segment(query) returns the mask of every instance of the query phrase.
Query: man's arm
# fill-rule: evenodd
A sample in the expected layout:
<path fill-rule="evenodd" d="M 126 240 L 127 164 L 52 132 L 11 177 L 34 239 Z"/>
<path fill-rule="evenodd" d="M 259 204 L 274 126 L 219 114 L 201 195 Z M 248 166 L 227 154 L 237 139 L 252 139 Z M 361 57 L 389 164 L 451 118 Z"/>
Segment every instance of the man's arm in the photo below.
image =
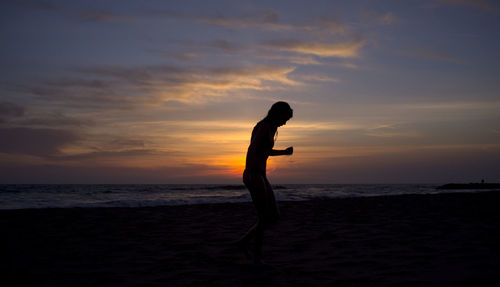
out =
<path fill-rule="evenodd" d="M 272 149 L 270 153 L 270 156 L 276 156 L 285 155 L 289 155 L 293 154 L 293 147 L 288 147 L 288 148 L 284 150 L 280 150 Z"/>

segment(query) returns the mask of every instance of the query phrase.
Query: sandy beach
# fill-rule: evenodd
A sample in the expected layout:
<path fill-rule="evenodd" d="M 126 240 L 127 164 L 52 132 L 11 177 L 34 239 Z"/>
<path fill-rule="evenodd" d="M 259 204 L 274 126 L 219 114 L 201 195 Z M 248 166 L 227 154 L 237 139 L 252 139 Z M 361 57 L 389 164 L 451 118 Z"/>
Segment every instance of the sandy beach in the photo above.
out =
<path fill-rule="evenodd" d="M 7 286 L 289 286 L 293 285 L 312 286 L 500 286 L 500 232 L 498 226 L 500 193 L 495 192 L 416 195 L 320 200 L 297 202 L 279 202 L 282 220 L 276 228 L 266 234 L 264 250 L 265 260 L 273 267 L 259 268 L 246 261 L 232 243 L 248 229 L 255 219 L 251 203 L 217 204 L 138 208 L 88 208 L 5 210 L 0 211 L 2 258 Z"/>

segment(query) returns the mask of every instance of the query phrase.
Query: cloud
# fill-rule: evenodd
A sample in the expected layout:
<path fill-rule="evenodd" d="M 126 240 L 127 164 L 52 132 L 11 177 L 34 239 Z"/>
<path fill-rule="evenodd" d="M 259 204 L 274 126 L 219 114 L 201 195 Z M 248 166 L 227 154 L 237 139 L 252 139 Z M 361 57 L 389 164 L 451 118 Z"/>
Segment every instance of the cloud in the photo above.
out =
<path fill-rule="evenodd" d="M 10 93 L 22 94 L 23 97 L 29 97 L 41 107 L 46 107 L 49 103 L 52 110 L 66 109 L 65 114 L 72 110 L 81 110 L 90 112 L 109 111 L 117 111 L 145 107 L 160 106 L 166 102 L 199 103 L 215 100 L 215 97 L 236 96 L 237 92 L 248 90 L 259 91 L 280 90 L 290 86 L 297 86 L 302 84 L 289 76 L 296 70 L 294 66 L 260 65 L 225 66 L 220 67 L 196 66 L 155 65 L 151 66 L 125 67 L 121 66 L 96 66 L 77 68 L 67 71 L 67 76 L 60 78 L 55 77 L 21 85 L 11 84 L 8 88 Z M 40 120 L 38 125 L 48 125 L 52 126 L 58 123 L 68 126 L 87 126 L 92 125 L 93 121 L 87 121 L 74 117 L 70 118 L 57 112 L 51 114 L 33 115 L 24 122 L 37 125 L 35 120 Z M 12 105 L 4 104 L 0 107 L 13 113 L 16 108 Z"/>
<path fill-rule="evenodd" d="M 215 40 L 205 42 L 191 41 L 183 41 L 182 44 L 184 49 L 189 48 L 199 53 L 207 53 L 207 48 L 220 50 L 224 52 L 224 54 L 236 54 L 247 53 L 253 49 L 252 45 L 247 45 L 230 41 L 223 39 L 213 39 Z M 214 51 L 209 51 L 212 52 Z"/>
<path fill-rule="evenodd" d="M 318 74 L 306 74 L 308 75 L 303 75 L 297 76 L 295 77 L 301 80 L 299 81 L 306 82 L 323 82 L 336 83 L 340 81 L 338 78 L 335 78 L 324 75 Z"/>
<path fill-rule="evenodd" d="M 321 65 L 323 64 L 316 55 L 298 54 L 291 55 L 284 53 L 280 50 L 276 49 L 273 52 L 268 45 L 264 45 L 251 43 L 250 44 L 238 43 L 221 39 L 218 39 L 204 43 L 196 42 L 191 42 L 187 41 L 183 43 L 184 45 L 194 49 L 200 53 L 194 54 L 198 56 L 204 53 L 207 53 L 207 48 L 216 49 L 222 51 L 224 56 L 228 54 L 254 58 L 255 59 L 273 60 L 290 64 L 301 65 Z M 185 59 L 179 59 L 183 61 L 189 61 L 192 59 Z M 202 46 L 203 52 L 200 51 Z"/>
<path fill-rule="evenodd" d="M 152 184 L 189 183 L 201 183 L 205 184 L 210 183 L 218 183 L 232 181 L 236 183 L 242 182 L 239 178 L 229 178 L 224 173 L 224 168 L 198 164 L 187 164 L 175 166 L 152 168 L 105 166 L 88 165 L 84 166 L 72 166 L 57 164 L 29 165 L 1 165 L 0 161 L 0 183 L 17 183 L 73 184 L 83 183 L 92 184 L 116 183 L 121 184 L 142 184 L 147 183 Z"/>
<path fill-rule="evenodd" d="M 186 20 L 193 21 L 215 26 L 231 28 L 231 29 L 254 28 L 269 30 L 287 30 L 292 28 L 289 25 L 279 24 L 279 14 L 276 10 L 268 9 L 267 10 L 251 11 L 246 12 L 237 16 L 228 16 L 221 13 L 215 15 L 199 15 L 186 13 L 170 10 L 163 10 L 147 11 L 142 14 L 148 17 L 154 16 L 159 17 L 166 17 L 171 19 Z"/>
<path fill-rule="evenodd" d="M 417 131 L 403 131 L 387 129 L 379 129 L 371 131 L 370 131 L 365 134 L 368 136 L 386 138 L 393 138 L 398 137 L 415 138 L 424 136 L 419 132 Z"/>
<path fill-rule="evenodd" d="M 193 21 L 204 24 L 232 29 L 258 29 L 272 31 L 300 31 L 326 33 L 344 33 L 348 28 L 336 17 L 323 17 L 302 23 L 286 23 L 282 20 L 279 12 L 274 9 L 256 9 L 244 11 L 237 14 L 230 15 L 220 12 L 216 14 L 209 15 L 181 12 L 173 10 L 157 9 L 141 9 L 126 13 L 113 11 L 108 9 L 90 8 L 81 8 L 77 9 L 67 6 L 46 1 L 41 1 L 28 5 L 33 9 L 49 12 L 57 13 L 71 17 L 79 20 L 96 22 L 113 21 L 134 21 L 139 19 L 162 18 Z"/>
<path fill-rule="evenodd" d="M 174 59 L 181 62 L 193 62 L 199 59 L 200 55 L 196 53 L 190 52 L 177 52 L 153 51 L 156 53 L 162 55 L 164 55 L 172 59 Z"/>
<path fill-rule="evenodd" d="M 476 181 L 482 178 L 493 180 L 497 178 L 500 171 L 498 164 L 500 150 L 498 146 L 487 149 L 476 147 L 442 147 L 416 148 L 362 156 L 337 157 L 332 155 L 322 156 L 306 162 L 299 159 L 294 163 L 289 163 L 271 171 L 274 183 L 302 183 L 306 182 L 325 183 L 429 183 L 438 183 L 458 181 Z M 7 165 L 0 163 L 0 183 L 121 183 L 125 184 L 138 183 L 213 183 L 230 182 L 241 183 L 240 177 L 226 174 L 226 167 L 201 164 L 183 164 L 153 168 L 124 167 L 95 165 L 71 166 L 59 164 L 27 165 Z"/>
<path fill-rule="evenodd" d="M 291 26 L 287 25 L 279 24 L 279 13 L 274 10 L 266 10 L 264 11 L 248 12 L 244 14 L 237 17 L 228 17 L 224 15 L 220 14 L 212 17 L 208 16 L 201 16 L 193 17 L 196 21 L 212 25 L 231 28 L 258 28 L 268 30 L 288 30 L 292 28 Z"/>
<path fill-rule="evenodd" d="M 98 110 L 102 109 L 131 107 L 135 105 L 137 101 L 144 101 L 145 99 L 138 97 L 132 97 L 125 92 L 121 83 L 87 74 L 83 75 L 80 69 L 66 70 L 67 77 L 52 77 L 46 76 L 45 78 L 34 80 L 30 82 L 16 83 L 6 82 L 1 85 L 4 91 L 8 92 L 10 96 L 30 98 L 31 106 L 36 106 L 34 111 L 50 102 L 52 108 L 56 109 L 65 108 L 89 109 Z"/>
<path fill-rule="evenodd" d="M 318 60 L 316 56 L 312 55 L 284 55 L 280 53 L 256 53 L 253 57 L 260 59 L 272 60 L 283 61 L 294 64 L 299 65 L 322 65 L 322 63 Z"/>
<path fill-rule="evenodd" d="M 68 145 L 76 142 L 80 137 L 72 131 L 56 129 L 17 128 L 0 128 L 0 138 L 3 138 L 0 142 L 0 153 L 15 154 L 25 154 L 41 156 L 54 155 L 59 153 L 60 149 Z"/>
<path fill-rule="evenodd" d="M 300 84 L 287 76 L 294 71 L 295 67 L 263 66 L 233 67 L 177 67 L 164 65 L 162 66 L 154 66 L 134 68 L 112 67 L 98 67 L 82 70 L 92 75 L 117 81 L 129 91 L 137 91 L 141 96 L 144 103 L 157 103 L 171 100 L 185 102 L 197 101 L 216 96 L 225 96 L 228 92 L 245 89 L 254 90 L 268 90 L 277 89 L 281 86 Z M 133 98 L 138 102 L 138 98 Z"/>
<path fill-rule="evenodd" d="M 238 81 L 246 82 L 248 77 L 250 79 L 249 82 L 253 82 L 255 79 L 258 86 L 253 87 L 253 89 L 260 89 L 260 83 L 267 81 L 274 82 L 282 84 L 291 85 L 297 85 L 298 83 L 288 78 L 288 75 L 296 69 L 292 67 L 284 67 L 264 65 L 265 66 L 256 66 L 248 68 L 235 68 L 231 67 L 227 68 L 210 68 L 206 70 L 207 74 L 209 75 L 213 74 L 217 77 L 228 77 L 233 78 Z"/>
<path fill-rule="evenodd" d="M 138 139 L 122 138 L 116 138 L 109 142 L 111 147 L 115 148 L 126 148 L 130 149 L 131 147 L 136 150 L 139 149 L 143 149 L 145 145 L 145 141 L 143 140 Z"/>
<path fill-rule="evenodd" d="M 167 102 L 194 103 L 203 103 L 214 100 L 218 97 L 230 96 L 235 97 L 246 90 L 261 91 L 279 90 L 291 86 L 296 86 L 302 84 L 289 76 L 296 68 L 292 66 L 262 65 L 228 66 L 217 67 L 203 66 L 188 66 L 156 65 L 152 66 L 126 67 L 122 66 L 94 66 L 77 68 L 67 71 L 67 76 L 60 78 L 56 77 L 43 79 L 36 82 L 17 84 L 3 84 L 10 93 L 30 99 L 35 114 L 31 113 L 29 118 L 25 119 L 24 124 L 55 126 L 90 126 L 95 124 L 93 120 L 88 121 L 81 117 L 68 117 L 67 114 L 78 111 L 97 113 L 104 111 L 119 111 L 149 107 L 158 107 Z M 0 107 L 11 114 L 19 110 L 15 105 L 4 104 Z M 66 113 L 62 114 L 56 111 L 63 109 Z"/>
<path fill-rule="evenodd" d="M 161 153 L 157 151 L 143 148 L 144 149 L 128 149 L 117 151 L 99 151 L 89 152 L 67 155 L 57 155 L 52 159 L 63 160 L 77 161 L 80 163 L 83 161 L 90 161 L 99 160 L 104 163 L 110 159 L 115 160 L 125 159 L 129 159 L 132 157 L 144 157 L 164 155 L 164 152 Z"/>
<path fill-rule="evenodd" d="M 307 26 L 304 27 L 305 30 L 319 29 L 325 31 L 327 31 L 333 33 L 338 33 L 342 34 L 346 31 L 347 27 L 337 18 L 335 17 L 325 18 L 326 17 L 319 19 L 319 25 L 311 26 L 313 27 Z"/>
<path fill-rule="evenodd" d="M 65 108 L 79 108 L 102 109 L 132 107 L 138 102 L 144 101 L 144 98 L 135 98 L 129 95 L 119 93 L 120 87 L 116 87 L 116 89 L 110 89 L 87 87 L 75 86 L 73 90 L 70 86 L 52 86 L 46 83 L 44 84 L 34 85 L 31 89 L 31 94 L 35 95 L 39 101 L 53 103 L 55 107 L 59 106 Z"/>
<path fill-rule="evenodd" d="M 9 118 L 23 117 L 25 111 L 24 107 L 18 105 L 13 103 L 7 102 L 0 102 L 0 123 L 5 121 Z"/>
<path fill-rule="evenodd" d="M 239 45 L 235 45 L 237 44 L 225 40 L 217 39 L 210 43 L 209 46 L 223 50 L 227 52 L 233 52 L 241 50 L 241 48 Z"/>
<path fill-rule="evenodd" d="M 355 70 L 360 69 L 360 66 L 354 63 L 346 62 L 342 62 L 344 63 L 338 63 L 337 65 L 342 67 Z"/>
<path fill-rule="evenodd" d="M 362 13 L 362 18 L 369 23 L 372 23 L 380 25 L 387 25 L 392 24 L 397 21 L 397 18 L 392 12 L 382 13 L 375 11 L 368 11 Z"/>
<path fill-rule="evenodd" d="M 306 54 L 315 55 L 321 57 L 354 58 L 359 56 L 359 52 L 365 43 L 361 40 L 356 40 L 340 43 L 332 43 L 312 42 L 296 39 L 282 39 L 278 40 L 273 40 L 261 43 L 266 47 L 284 51 L 294 52 L 302 54 Z"/>
<path fill-rule="evenodd" d="M 303 23 L 286 23 L 281 20 L 280 13 L 273 9 L 259 9 L 246 11 L 237 15 L 228 15 L 221 13 L 214 15 L 198 15 L 173 11 L 151 11 L 145 15 L 152 16 L 158 16 L 167 17 L 171 19 L 188 20 L 219 27 L 234 29 L 256 29 L 281 32 L 286 31 L 294 31 L 328 33 L 345 33 L 346 27 L 338 18 L 332 17 L 323 17 L 316 21 L 311 21 Z"/>
<path fill-rule="evenodd" d="M 47 114 L 28 117 L 25 120 L 16 122 L 16 123 L 24 126 L 28 126 L 32 127 L 36 126 L 43 127 L 75 127 L 94 126 L 96 121 L 86 118 L 77 118 L 70 116 L 64 114 L 58 111 Z"/>
<path fill-rule="evenodd" d="M 294 121 L 288 128 L 295 130 L 299 130 L 301 134 L 306 131 L 341 131 L 358 130 L 364 128 L 365 126 L 348 122 L 324 122 L 316 121 L 312 122 Z"/>

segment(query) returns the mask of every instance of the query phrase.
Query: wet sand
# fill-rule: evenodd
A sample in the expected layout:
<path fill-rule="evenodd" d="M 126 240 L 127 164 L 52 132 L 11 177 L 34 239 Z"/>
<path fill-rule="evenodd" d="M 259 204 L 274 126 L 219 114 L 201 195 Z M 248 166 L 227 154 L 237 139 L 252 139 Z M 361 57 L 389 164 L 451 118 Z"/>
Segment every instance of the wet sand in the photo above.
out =
<path fill-rule="evenodd" d="M 266 262 L 273 267 L 261 268 L 253 265 L 231 244 L 253 224 L 255 218 L 251 203 L 137 208 L 92 208 L 5 210 L 0 211 L 2 261 L 7 264 L 2 269 L 8 286 L 289 286 L 293 285 L 314 286 L 500 286 L 500 235 L 498 219 L 500 215 L 500 192 L 482 192 L 433 195 L 419 195 L 320 200 L 300 202 L 279 202 L 282 220 L 276 228 L 266 233 L 264 250 Z"/>

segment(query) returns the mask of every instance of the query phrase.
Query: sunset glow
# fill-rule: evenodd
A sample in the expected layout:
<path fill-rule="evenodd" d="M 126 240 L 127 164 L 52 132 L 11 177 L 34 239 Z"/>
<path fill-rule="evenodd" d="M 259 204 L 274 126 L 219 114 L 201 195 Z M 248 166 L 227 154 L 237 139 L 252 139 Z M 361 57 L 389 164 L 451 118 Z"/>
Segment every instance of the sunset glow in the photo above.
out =
<path fill-rule="evenodd" d="M 47 1 L 11 1 L 0 4 L 2 21 L 0 124 L 0 183 L 240 183 L 245 164 L 245 156 L 253 126 L 264 117 L 272 103 L 281 100 L 290 102 L 295 116 L 279 130 L 275 148 L 295 147 L 294 156 L 269 159 L 269 176 L 277 183 L 400 183 L 500 180 L 500 66 L 498 33 L 500 8 L 495 1 L 451 1 L 429 0 L 402 4 L 398 1 L 359 1 Z"/>

